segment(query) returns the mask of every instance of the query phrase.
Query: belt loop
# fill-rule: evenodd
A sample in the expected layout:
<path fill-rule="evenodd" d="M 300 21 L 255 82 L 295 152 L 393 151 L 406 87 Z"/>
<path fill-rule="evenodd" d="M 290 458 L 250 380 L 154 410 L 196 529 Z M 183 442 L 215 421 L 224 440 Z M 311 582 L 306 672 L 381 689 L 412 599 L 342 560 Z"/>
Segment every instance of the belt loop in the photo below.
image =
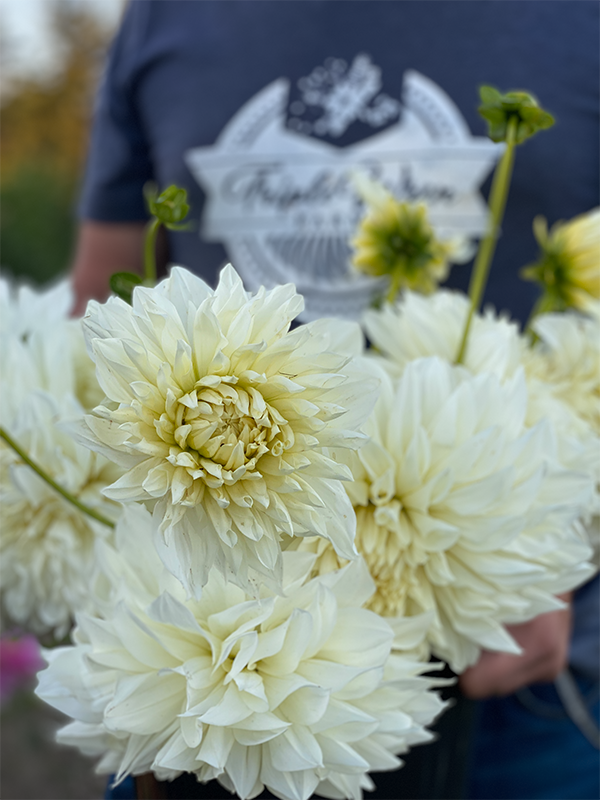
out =
<path fill-rule="evenodd" d="M 592 717 L 584 701 L 578 686 L 570 670 L 566 669 L 559 674 L 554 683 L 556 690 L 569 717 L 585 737 L 595 748 L 600 750 L 600 731 L 595 721 Z"/>

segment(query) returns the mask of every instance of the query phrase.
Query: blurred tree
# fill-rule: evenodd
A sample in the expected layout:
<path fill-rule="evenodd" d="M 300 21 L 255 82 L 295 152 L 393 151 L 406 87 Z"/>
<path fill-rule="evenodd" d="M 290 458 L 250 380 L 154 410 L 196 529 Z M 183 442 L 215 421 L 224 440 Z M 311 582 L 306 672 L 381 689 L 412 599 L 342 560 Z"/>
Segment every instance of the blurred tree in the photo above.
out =
<path fill-rule="evenodd" d="M 52 0 L 51 10 L 52 35 L 57 42 L 61 66 L 48 80 L 15 80 L 1 108 L 0 146 L 2 151 L 2 186 L 0 190 L 0 212 L 1 263 L 3 270 L 42 283 L 68 268 L 75 226 L 74 200 L 85 158 L 94 95 L 110 34 L 90 12 L 85 3 Z"/>

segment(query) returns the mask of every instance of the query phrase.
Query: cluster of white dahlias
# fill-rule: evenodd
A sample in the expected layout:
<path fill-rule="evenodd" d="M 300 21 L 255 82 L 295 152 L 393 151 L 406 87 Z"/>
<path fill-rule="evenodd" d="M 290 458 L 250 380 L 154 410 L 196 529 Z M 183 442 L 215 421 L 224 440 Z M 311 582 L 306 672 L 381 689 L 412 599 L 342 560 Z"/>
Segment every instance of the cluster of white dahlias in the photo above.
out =
<path fill-rule="evenodd" d="M 580 584 L 591 574 L 589 545 L 581 538 L 579 521 L 591 515 L 597 502 L 598 439 L 576 439 L 535 411 L 539 405 L 531 371 L 523 368 L 529 347 L 514 324 L 489 312 L 475 317 L 464 365 L 454 365 L 469 304 L 466 296 L 441 290 L 428 298 L 408 292 L 400 302 L 366 314 L 365 329 L 375 348 L 372 370 L 382 381 L 381 397 L 365 428 L 371 441 L 354 455 L 334 454 L 351 468 L 355 480 L 347 488 L 357 515 L 356 548 L 364 557 L 377 586 L 369 607 L 386 616 L 432 613 L 426 639 L 432 652 L 448 661 L 457 672 L 476 661 L 481 648 L 520 652 L 503 625 L 524 621 L 559 606 L 554 596 Z M 570 383 L 583 373 L 580 401 L 554 378 L 554 403 L 565 403 L 558 397 L 562 391 L 573 403 L 594 402 L 587 376 L 598 372 L 591 356 L 582 361 L 579 350 L 564 357 L 564 370 L 571 363 Z M 318 553 L 317 570 L 324 573 L 344 563 L 323 543 L 307 540 L 299 548 Z"/>
<path fill-rule="evenodd" d="M 114 516 L 115 504 L 102 496 L 102 489 L 119 477 L 120 471 L 111 463 L 77 444 L 62 429 L 60 423 L 67 418 L 83 414 L 89 402 L 97 402 L 102 395 L 94 376 L 93 364 L 86 355 L 80 327 L 67 317 L 73 298 L 67 284 L 63 282 L 44 294 L 25 288 L 15 293 L 5 281 L 0 281 L 0 393 L 2 397 L 0 423 L 23 450 L 57 482 L 76 498 L 103 514 Z M 3 625 L 16 625 L 37 634 L 62 638 L 71 627 L 75 612 L 89 602 L 89 582 L 94 565 L 94 540 L 110 533 L 110 528 L 82 513 L 38 476 L 4 441 L 0 441 L 0 501 L 2 512 L 0 539 L 0 593 Z"/>
<path fill-rule="evenodd" d="M 282 800 L 306 800 L 314 793 L 328 798 L 361 800 L 363 790 L 374 788 L 368 772 L 396 769 L 399 754 L 431 737 L 426 729 L 443 707 L 426 672 L 430 655 L 444 658 L 458 673 L 477 660 L 481 648 L 520 652 L 505 627 L 562 606 L 555 596 L 583 582 L 593 571 L 583 527 L 597 509 L 598 378 L 591 320 L 541 318 L 533 348 L 512 323 L 489 312 L 475 317 L 463 365 L 454 364 L 469 305 L 461 294 L 441 290 L 426 298 L 407 292 L 401 302 L 367 314 L 364 327 L 376 350 L 365 354 L 359 325 L 326 319 L 290 328 L 303 303 L 291 285 L 249 295 L 232 267 L 226 267 L 215 290 L 180 267 L 155 288 L 135 287 L 131 305 L 113 296 L 106 304 L 90 303 L 82 328 L 98 381 L 90 380 L 77 337 L 62 383 L 58 339 L 21 331 L 4 362 L 13 398 L 6 424 L 36 460 L 90 507 L 121 508 L 115 537 L 97 536 L 96 523 L 85 520 L 96 555 L 93 580 L 84 570 L 87 594 L 70 647 L 49 651 L 37 694 L 74 719 L 58 737 L 100 759 L 98 770 L 123 777 L 152 772 L 162 781 L 188 771 L 204 782 L 214 778 L 245 800 L 267 788 Z M 8 492 L 0 500 L 12 503 L 11 530 L 22 521 L 47 544 L 71 536 L 61 563 L 64 585 L 78 585 L 73 574 L 82 521 L 72 508 L 51 526 L 37 513 L 63 507 L 63 500 L 4 447 L 10 491 L 36 501 L 28 518 Z M 12 545 L 14 575 L 22 572 L 21 533 Z M 36 411 L 16 414 L 32 392 Z M 77 422 L 57 427 L 67 408 Z M 23 582 L 11 595 L 24 602 Z M 61 322 L 52 336 L 65 338 Z"/>
<path fill-rule="evenodd" d="M 62 427 L 39 417 L 31 429 L 37 437 L 72 436 L 69 449 L 106 468 L 85 500 L 92 507 L 99 487 L 105 502 L 121 508 L 116 538 L 96 539 L 96 577 L 81 569 L 88 586 L 71 647 L 46 652 L 50 667 L 41 674 L 39 696 L 75 719 L 58 737 L 100 758 L 99 770 L 123 776 L 151 771 L 162 780 L 190 771 L 202 782 L 215 778 L 243 798 L 254 797 L 265 786 L 283 800 L 306 800 L 311 795 L 360 800 L 363 789 L 374 788 L 368 773 L 400 767 L 399 753 L 432 737 L 426 729 L 443 707 L 431 680 L 421 676 L 430 666 L 424 658 L 425 620 L 395 619 L 392 624 L 365 607 L 376 588 L 354 546 L 356 518 L 345 484 L 353 480 L 347 457 L 367 441 L 361 429 L 376 402 L 379 378 L 366 374 L 361 358 L 362 336 L 358 324 L 322 320 L 290 330 L 303 302 L 291 285 L 248 295 L 233 268 L 227 267 L 215 291 L 180 267 L 154 289 L 136 287 L 131 306 L 117 298 L 90 304 L 82 325 L 103 397 L 85 416 L 70 372 L 71 424 Z M 281 551 L 289 541 L 323 540 L 348 567 L 315 577 L 315 555 Z M 59 470 L 60 459 L 46 459 L 32 432 L 23 447 L 66 488 L 77 494 L 69 479 L 86 474 L 84 467 Z M 22 474 L 45 489 L 48 509 L 64 501 L 22 464 Z M 73 588 L 76 584 L 63 552 L 63 583 Z M 59 363 L 41 358 L 52 378 Z M 56 359 L 56 343 L 47 342 L 48 356 Z"/>

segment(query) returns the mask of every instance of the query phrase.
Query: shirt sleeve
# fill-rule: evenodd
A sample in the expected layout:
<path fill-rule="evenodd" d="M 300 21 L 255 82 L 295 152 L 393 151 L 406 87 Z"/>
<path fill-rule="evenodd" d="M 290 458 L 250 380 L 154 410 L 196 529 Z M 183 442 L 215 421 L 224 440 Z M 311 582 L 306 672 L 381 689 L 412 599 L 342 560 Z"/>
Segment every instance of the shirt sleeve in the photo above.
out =
<path fill-rule="evenodd" d="M 142 194 L 144 184 L 155 177 L 148 144 L 135 101 L 136 76 L 143 57 L 144 40 L 148 22 L 149 4 L 137 0 L 129 3 L 119 31 L 112 45 L 97 97 L 87 165 L 78 210 L 79 219 L 112 222 L 142 221 L 148 218 Z"/>

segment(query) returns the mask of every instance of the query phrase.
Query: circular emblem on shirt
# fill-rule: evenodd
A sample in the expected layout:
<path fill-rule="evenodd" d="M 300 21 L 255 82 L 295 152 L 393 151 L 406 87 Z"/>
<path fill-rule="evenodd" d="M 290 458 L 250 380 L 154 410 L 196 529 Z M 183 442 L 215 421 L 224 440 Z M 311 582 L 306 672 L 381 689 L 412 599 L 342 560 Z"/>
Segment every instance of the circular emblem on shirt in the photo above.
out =
<path fill-rule="evenodd" d="M 475 237 L 485 230 L 487 209 L 478 189 L 500 153 L 499 146 L 482 137 L 473 137 L 453 101 L 435 84 L 413 70 L 404 74 L 401 102 L 381 92 L 380 72 L 367 55 L 358 55 L 350 65 L 333 58 L 298 82 L 291 94 L 288 79 L 277 79 L 248 101 L 230 120 L 213 146 L 190 149 L 185 156 L 188 167 L 207 195 L 200 235 L 206 240 L 222 242 L 248 289 L 293 282 L 305 299 L 304 321 L 331 316 L 357 319 L 381 287 L 381 282 L 355 273 L 350 266 L 350 239 L 363 211 L 350 177 L 359 169 L 381 181 L 400 199 L 427 201 L 431 222 L 442 237 L 461 233 Z M 364 139 L 341 148 L 332 143 L 358 120 L 366 132 Z"/>

